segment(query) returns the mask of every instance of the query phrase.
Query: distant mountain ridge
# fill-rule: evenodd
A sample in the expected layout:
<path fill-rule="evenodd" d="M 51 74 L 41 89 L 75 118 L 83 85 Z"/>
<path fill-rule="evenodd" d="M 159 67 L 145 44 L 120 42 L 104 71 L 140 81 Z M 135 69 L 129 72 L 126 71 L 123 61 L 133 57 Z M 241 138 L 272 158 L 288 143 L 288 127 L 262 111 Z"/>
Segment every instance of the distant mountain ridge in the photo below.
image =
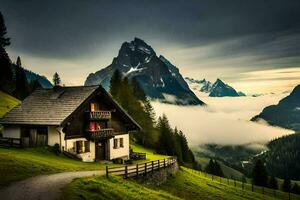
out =
<path fill-rule="evenodd" d="M 94 73 L 89 74 L 85 82 L 85 85 L 96 85 L 100 84 L 107 90 L 109 89 L 110 79 L 115 70 L 119 70 L 122 74 L 130 79 L 134 78 L 138 81 L 148 97 L 159 100 L 163 102 L 184 105 L 203 105 L 204 103 L 196 97 L 196 95 L 192 92 L 180 73 L 178 68 L 175 66 L 163 56 L 157 56 L 152 47 L 139 38 L 134 38 L 134 40 L 130 42 L 125 42 L 122 44 L 117 57 L 113 58 L 112 62 L 109 66 Z"/>
<path fill-rule="evenodd" d="M 185 78 L 188 82 L 189 83 L 194 85 L 193 89 L 198 90 L 202 92 L 209 93 L 209 96 L 212 97 L 230 97 L 247 96 L 242 92 L 238 92 L 232 87 L 225 83 L 220 79 L 217 79 L 213 84 L 209 81 L 205 79 L 199 80 L 198 80 L 191 78 L 187 77 Z M 196 83 L 196 87 L 195 85 Z"/>
<path fill-rule="evenodd" d="M 43 88 L 52 88 L 53 86 L 51 82 L 44 76 L 43 76 L 31 71 L 24 68 L 23 68 L 25 72 L 25 73 L 28 83 L 33 82 L 31 81 L 37 80 Z M 16 66 L 17 65 L 13 64 L 11 66 L 13 74 L 15 74 Z"/>
<path fill-rule="evenodd" d="M 296 131 L 300 131 L 300 84 L 293 89 L 293 90 L 290 94 L 290 95 L 286 97 L 279 101 L 280 102 L 276 105 L 272 105 L 265 108 L 263 110 L 261 113 L 251 119 L 253 121 L 258 121 L 262 119 L 266 121 L 271 125 L 279 126 L 285 128 L 291 129 Z"/>

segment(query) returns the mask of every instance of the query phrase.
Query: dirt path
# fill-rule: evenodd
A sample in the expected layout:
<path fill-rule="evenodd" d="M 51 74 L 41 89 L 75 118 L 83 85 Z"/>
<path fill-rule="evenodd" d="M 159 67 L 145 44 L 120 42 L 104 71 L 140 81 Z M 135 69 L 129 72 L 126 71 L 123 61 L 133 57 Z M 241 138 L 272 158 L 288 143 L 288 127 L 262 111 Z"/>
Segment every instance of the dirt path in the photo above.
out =
<path fill-rule="evenodd" d="M 60 198 L 62 188 L 72 181 L 74 178 L 105 174 L 105 171 L 81 171 L 76 172 L 65 172 L 49 175 L 43 175 L 34 177 L 21 181 L 14 183 L 7 187 L 0 189 L 0 199 L 3 200 L 55 200 Z"/>

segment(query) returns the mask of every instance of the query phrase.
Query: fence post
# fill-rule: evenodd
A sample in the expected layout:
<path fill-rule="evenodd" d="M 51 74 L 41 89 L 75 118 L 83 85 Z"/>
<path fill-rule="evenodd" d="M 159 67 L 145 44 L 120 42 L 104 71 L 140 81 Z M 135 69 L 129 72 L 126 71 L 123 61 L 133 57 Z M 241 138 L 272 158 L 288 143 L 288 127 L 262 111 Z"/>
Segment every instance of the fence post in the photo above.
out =
<path fill-rule="evenodd" d="M 160 160 L 158 160 L 158 169 L 160 169 Z"/>
<path fill-rule="evenodd" d="M 166 167 L 166 163 L 164 158 L 164 169 Z"/>
<path fill-rule="evenodd" d="M 137 178 L 139 174 L 139 168 L 137 163 L 136 165 L 136 174 Z"/>
<path fill-rule="evenodd" d="M 154 169 L 154 161 L 152 161 L 152 173 Z"/>
<path fill-rule="evenodd" d="M 106 178 L 108 178 L 108 166 L 106 166 Z"/>
<path fill-rule="evenodd" d="M 147 163 L 145 163 L 144 166 L 145 170 L 144 168 L 145 172 L 144 172 L 146 175 L 147 171 Z"/>
<path fill-rule="evenodd" d="M 125 167 L 125 178 L 128 178 L 128 173 L 127 164 Z"/>

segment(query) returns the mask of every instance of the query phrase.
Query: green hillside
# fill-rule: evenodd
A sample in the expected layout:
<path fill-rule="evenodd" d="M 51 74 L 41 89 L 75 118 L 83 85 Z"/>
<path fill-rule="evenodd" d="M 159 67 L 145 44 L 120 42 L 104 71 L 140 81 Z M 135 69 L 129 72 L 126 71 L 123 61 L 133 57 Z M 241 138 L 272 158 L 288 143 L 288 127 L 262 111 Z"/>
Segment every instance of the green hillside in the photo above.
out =
<path fill-rule="evenodd" d="M 247 199 L 275 199 L 271 196 L 274 194 L 265 190 L 266 195 L 262 194 L 261 188 L 255 187 L 255 192 L 251 192 L 251 185 L 245 185 L 245 190 L 242 190 L 241 184 L 237 183 L 235 188 L 231 179 L 228 186 L 227 179 L 223 179 L 221 184 L 218 179 L 211 180 L 211 177 L 200 173 L 196 173 L 188 168 L 181 167 L 176 176 L 170 178 L 163 184 L 159 186 L 149 185 L 145 185 L 133 180 L 125 180 L 120 177 L 110 176 L 108 179 L 104 176 L 77 179 L 64 189 L 62 199 L 139 199 L 205 199 L 209 200 L 222 199 L 234 200 Z M 281 199 L 287 197 L 287 194 L 276 190 L 277 197 Z M 299 199 L 297 195 L 292 195 L 290 199 Z"/>
<path fill-rule="evenodd" d="M 21 102 L 17 99 L 1 91 L 0 92 L 0 118 L 2 117 L 9 111 L 14 107 L 20 103 Z"/>
<path fill-rule="evenodd" d="M 93 170 L 97 170 L 104 169 L 105 165 L 97 163 L 86 163 L 79 161 L 71 159 L 63 155 L 58 156 L 51 152 L 49 150 L 46 146 L 45 148 L 34 148 L 20 149 L 10 148 L 8 149 L 4 148 L 0 148 L 0 172 L 1 176 L 0 183 L 0 187 L 8 184 L 12 182 L 39 175 L 44 174 L 48 174 L 65 171 Z"/>
<path fill-rule="evenodd" d="M 9 111 L 14 107 L 20 103 L 20 100 L 17 99 L 1 91 L 0 92 L 0 118 L 1 118 Z M 0 127 L 0 137 L 2 133 L 2 128 L 3 128 L 1 124 Z"/>
<path fill-rule="evenodd" d="M 220 164 L 222 170 L 225 176 L 225 177 L 234 179 L 238 180 L 242 180 L 244 176 L 244 174 L 243 174 L 237 170 L 234 169 L 224 164 L 223 162 L 219 161 L 218 161 Z M 209 158 L 204 157 L 196 155 L 196 161 L 201 165 L 203 169 L 206 167 L 209 162 Z"/>

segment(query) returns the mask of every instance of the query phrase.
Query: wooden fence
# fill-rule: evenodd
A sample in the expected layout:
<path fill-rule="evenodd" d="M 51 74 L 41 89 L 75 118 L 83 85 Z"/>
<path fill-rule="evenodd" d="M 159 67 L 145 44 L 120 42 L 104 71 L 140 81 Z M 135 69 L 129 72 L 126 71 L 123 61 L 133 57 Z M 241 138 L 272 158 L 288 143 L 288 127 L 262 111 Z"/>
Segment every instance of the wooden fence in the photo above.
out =
<path fill-rule="evenodd" d="M 293 200 L 300 200 L 300 195 L 295 194 L 291 193 L 264 187 L 254 185 L 253 183 L 242 182 L 234 179 L 231 179 L 217 176 L 200 171 L 195 170 L 191 170 L 191 173 L 198 174 L 200 174 L 205 177 L 212 180 L 213 181 L 221 183 L 219 184 L 224 184 L 244 190 L 259 193 L 272 197 L 280 199 Z"/>
<path fill-rule="evenodd" d="M 131 166 L 126 165 L 123 167 L 114 167 L 108 168 L 110 167 L 106 166 L 106 177 L 108 177 L 110 173 L 111 174 L 122 176 L 123 176 L 123 178 L 137 177 L 137 176 L 149 173 L 151 173 L 156 170 L 174 165 L 176 162 L 177 164 L 177 159 L 174 157 L 170 157 L 172 158 L 169 158 L 161 160 L 157 160 L 144 163 L 140 163 L 135 165 L 129 165 Z"/>
<path fill-rule="evenodd" d="M 21 139 L 17 138 L 12 138 L 0 137 L 0 146 L 4 146 L 17 147 L 22 147 L 22 143 Z"/>

